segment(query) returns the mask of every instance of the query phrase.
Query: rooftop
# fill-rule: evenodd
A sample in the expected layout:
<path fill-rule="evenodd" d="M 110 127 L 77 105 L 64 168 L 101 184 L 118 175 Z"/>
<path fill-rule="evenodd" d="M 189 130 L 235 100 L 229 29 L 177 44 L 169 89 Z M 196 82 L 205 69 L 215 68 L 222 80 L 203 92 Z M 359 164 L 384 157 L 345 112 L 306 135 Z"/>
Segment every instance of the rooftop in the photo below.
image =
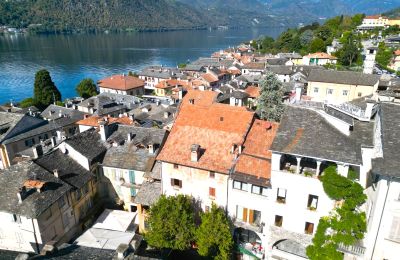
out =
<path fill-rule="evenodd" d="M 341 84 L 354 85 L 373 86 L 379 82 L 379 76 L 370 74 L 365 74 L 358 72 L 343 71 L 327 70 L 312 70 L 308 78 L 308 82 L 317 82 L 332 83 Z"/>
<path fill-rule="evenodd" d="M 125 91 L 137 88 L 144 87 L 144 81 L 136 77 L 131 76 L 127 75 L 115 75 L 99 80 L 98 83 L 99 87 Z"/>
<path fill-rule="evenodd" d="M 306 56 L 306 57 L 310 58 L 325 59 L 337 59 L 337 57 L 330 55 L 326 53 L 320 52 L 316 52 L 318 53 L 313 53 Z"/>

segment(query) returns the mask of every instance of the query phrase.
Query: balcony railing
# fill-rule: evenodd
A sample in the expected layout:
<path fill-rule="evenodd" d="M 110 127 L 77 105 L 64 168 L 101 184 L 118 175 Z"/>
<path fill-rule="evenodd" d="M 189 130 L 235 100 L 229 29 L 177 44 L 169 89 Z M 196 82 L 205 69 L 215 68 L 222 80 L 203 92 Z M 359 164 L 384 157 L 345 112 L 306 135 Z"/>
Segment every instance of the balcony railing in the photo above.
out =
<path fill-rule="evenodd" d="M 255 232 L 262 233 L 263 227 L 263 223 L 250 223 L 252 224 L 245 222 L 241 221 L 241 220 L 236 219 L 234 220 L 234 224 L 237 228 L 238 227 L 250 230 Z"/>
<path fill-rule="evenodd" d="M 347 253 L 359 256 L 363 256 L 365 252 L 366 248 L 360 245 L 350 245 L 350 246 L 342 244 L 339 244 L 338 249 L 340 251 L 344 253 Z"/>

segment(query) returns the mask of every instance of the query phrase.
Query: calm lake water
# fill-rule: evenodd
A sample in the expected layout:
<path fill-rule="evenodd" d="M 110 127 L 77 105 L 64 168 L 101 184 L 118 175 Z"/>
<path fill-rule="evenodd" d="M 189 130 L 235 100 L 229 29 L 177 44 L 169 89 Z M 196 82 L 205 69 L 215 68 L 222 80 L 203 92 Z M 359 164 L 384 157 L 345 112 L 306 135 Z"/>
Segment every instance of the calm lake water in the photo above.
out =
<path fill-rule="evenodd" d="M 81 79 L 90 77 L 96 81 L 111 74 L 126 73 L 130 71 L 137 71 L 146 66 L 151 65 L 177 66 L 177 64 L 209 55 L 214 52 L 263 35 L 268 35 L 274 37 L 278 36 L 285 28 L 262 28 L 216 31 L 192 31 L 156 32 L 129 34 L 74 35 L 54 35 L 44 36 L 24 35 L 0 36 L 0 104 L 11 100 L 18 101 L 33 95 L 34 74 L 40 69 L 44 68 L 50 71 L 53 80 L 61 92 L 63 99 L 76 96 L 75 87 Z"/>

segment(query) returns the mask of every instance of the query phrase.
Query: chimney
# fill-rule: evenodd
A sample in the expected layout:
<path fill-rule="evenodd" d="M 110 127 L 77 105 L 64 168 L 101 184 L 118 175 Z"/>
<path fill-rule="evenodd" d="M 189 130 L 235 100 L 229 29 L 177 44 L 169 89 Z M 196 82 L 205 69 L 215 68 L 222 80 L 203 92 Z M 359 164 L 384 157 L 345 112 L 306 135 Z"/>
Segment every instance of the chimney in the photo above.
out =
<path fill-rule="evenodd" d="M 63 117 L 62 111 L 60 109 L 59 113 L 59 117 Z"/>
<path fill-rule="evenodd" d="M 239 145 L 238 148 L 239 149 L 238 152 L 240 155 L 242 153 L 243 147 L 242 145 Z"/>
<path fill-rule="evenodd" d="M 231 154 L 233 154 L 234 153 L 236 148 L 236 144 L 232 144 L 231 150 Z"/>
<path fill-rule="evenodd" d="M 59 173 L 58 169 L 54 169 L 53 172 L 54 176 L 57 178 L 59 178 Z"/>
<path fill-rule="evenodd" d="M 21 204 L 24 199 L 26 195 L 26 189 L 24 185 L 23 187 L 19 188 L 19 190 L 17 194 L 19 204 Z"/>
<path fill-rule="evenodd" d="M 117 247 L 116 251 L 117 255 L 117 259 L 124 259 L 128 254 L 129 249 L 129 245 L 127 244 L 121 244 Z"/>
<path fill-rule="evenodd" d="M 192 144 L 191 149 L 191 161 L 194 162 L 198 162 L 200 155 L 200 145 L 196 144 Z"/>
<path fill-rule="evenodd" d="M 102 141 L 106 141 L 108 137 L 108 126 L 106 121 L 100 121 L 98 122 L 99 126 L 99 131 L 101 138 Z"/>
<path fill-rule="evenodd" d="M 90 118 L 88 117 L 91 115 L 86 114 L 84 115 L 84 119 Z"/>
<path fill-rule="evenodd" d="M 39 145 L 36 145 L 32 147 L 33 151 L 33 158 L 36 159 L 43 155 L 43 149 L 41 144 L 37 144 Z"/>
<path fill-rule="evenodd" d="M 154 144 L 149 144 L 148 147 L 149 154 L 154 154 L 155 153 L 155 149 Z"/>
<path fill-rule="evenodd" d="M 135 119 L 134 114 L 132 114 L 129 116 L 132 121 L 136 120 Z"/>
<path fill-rule="evenodd" d="M 183 90 L 181 89 L 179 89 L 178 96 L 179 100 L 182 100 L 183 98 Z"/>
<path fill-rule="evenodd" d="M 50 241 L 46 243 L 40 252 L 40 255 L 44 256 L 49 255 L 50 255 L 56 252 L 57 250 L 56 246 L 55 246 L 57 241 Z"/>
<path fill-rule="evenodd" d="M 49 139 L 51 139 L 51 146 L 54 148 L 56 145 L 56 138 L 57 137 L 53 136 Z"/>
<path fill-rule="evenodd" d="M 192 104 L 194 104 L 194 99 L 189 99 L 189 103 Z"/>
<path fill-rule="evenodd" d="M 375 112 L 375 104 L 372 102 L 367 101 L 365 112 L 365 117 L 367 117 L 368 119 L 372 119 L 371 118 Z"/>
<path fill-rule="evenodd" d="M 165 111 L 164 114 L 164 118 L 168 118 L 169 116 L 169 112 Z"/>
<path fill-rule="evenodd" d="M 127 141 L 130 142 L 132 141 L 132 135 L 133 134 L 129 133 L 127 135 Z"/>

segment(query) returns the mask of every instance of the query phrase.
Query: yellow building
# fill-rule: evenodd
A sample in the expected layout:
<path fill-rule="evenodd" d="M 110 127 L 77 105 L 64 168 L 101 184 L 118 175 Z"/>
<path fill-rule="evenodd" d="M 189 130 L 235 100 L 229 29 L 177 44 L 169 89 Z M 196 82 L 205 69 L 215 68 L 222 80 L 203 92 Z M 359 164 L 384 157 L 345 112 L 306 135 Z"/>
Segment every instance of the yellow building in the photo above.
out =
<path fill-rule="evenodd" d="M 365 74 L 357 72 L 325 70 L 312 70 L 308 78 L 307 96 L 308 96 L 314 101 L 320 102 L 339 103 L 347 102 L 352 100 L 370 95 L 372 95 L 377 89 L 379 81 L 379 76 L 375 75 Z"/>

